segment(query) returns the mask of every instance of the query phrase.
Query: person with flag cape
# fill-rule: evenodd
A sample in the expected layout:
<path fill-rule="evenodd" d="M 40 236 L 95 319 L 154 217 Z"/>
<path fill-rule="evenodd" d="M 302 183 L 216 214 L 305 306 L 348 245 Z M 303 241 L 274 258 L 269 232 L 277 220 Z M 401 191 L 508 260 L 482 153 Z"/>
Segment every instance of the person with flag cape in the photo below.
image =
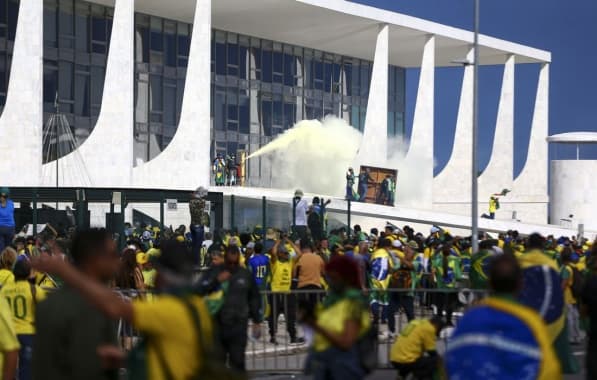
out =
<path fill-rule="evenodd" d="M 516 298 L 523 285 L 523 276 L 522 271 L 516 259 L 512 254 L 507 253 L 493 257 L 489 273 L 489 284 L 493 294 L 468 311 L 461 319 L 447 345 L 445 364 L 448 378 L 461 380 L 489 378 L 494 379 L 518 379 L 555 380 L 562 379 L 560 364 L 555 354 L 546 326 L 537 312 L 532 309 L 517 302 Z"/>
<path fill-rule="evenodd" d="M 519 300 L 522 304 L 531 308 L 538 312 L 547 326 L 547 332 L 559 359 L 564 373 L 579 373 L 579 364 L 572 355 L 568 340 L 566 324 L 566 309 L 559 270 L 556 262 L 543 253 L 545 245 L 545 239 L 535 232 L 528 237 L 526 247 L 526 253 L 522 254 L 518 259 L 522 269 L 523 277 L 523 286 L 519 294 Z"/>

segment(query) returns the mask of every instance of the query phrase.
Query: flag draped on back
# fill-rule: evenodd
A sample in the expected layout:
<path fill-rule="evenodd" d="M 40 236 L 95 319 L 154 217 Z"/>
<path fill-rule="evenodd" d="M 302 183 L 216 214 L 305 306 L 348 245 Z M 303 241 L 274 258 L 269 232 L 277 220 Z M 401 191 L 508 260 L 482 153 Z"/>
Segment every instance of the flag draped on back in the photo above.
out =
<path fill-rule="evenodd" d="M 446 367 L 448 378 L 461 380 L 474 379 L 495 379 L 556 380 L 561 379 L 560 367 L 544 324 L 536 312 L 529 308 L 512 301 L 495 298 L 488 298 L 479 305 L 468 311 L 459 322 L 447 346 L 446 359 Z"/>

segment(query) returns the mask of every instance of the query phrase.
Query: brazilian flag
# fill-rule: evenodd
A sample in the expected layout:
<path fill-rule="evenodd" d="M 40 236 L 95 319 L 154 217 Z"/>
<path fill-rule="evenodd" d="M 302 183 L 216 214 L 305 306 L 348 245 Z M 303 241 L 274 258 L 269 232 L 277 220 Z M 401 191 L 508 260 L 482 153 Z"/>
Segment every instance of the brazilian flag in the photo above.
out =
<path fill-rule="evenodd" d="M 548 333 L 562 367 L 563 373 L 578 373 L 579 369 L 578 363 L 572 355 L 568 340 L 566 326 L 566 311 L 563 292 L 561 286 L 561 280 L 556 263 L 541 251 L 535 250 L 522 255 L 518 258 L 523 270 L 523 287 L 519 299 L 521 303 L 537 311 L 547 325 Z"/>

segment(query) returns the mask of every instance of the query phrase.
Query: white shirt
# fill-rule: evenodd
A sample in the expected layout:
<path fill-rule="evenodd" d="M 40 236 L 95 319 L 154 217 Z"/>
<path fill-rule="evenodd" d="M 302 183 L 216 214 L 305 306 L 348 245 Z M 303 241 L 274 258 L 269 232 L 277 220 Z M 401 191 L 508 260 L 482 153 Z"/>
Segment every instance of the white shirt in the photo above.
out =
<path fill-rule="evenodd" d="M 294 224 L 298 226 L 306 226 L 307 224 L 307 216 L 308 204 L 306 200 L 302 198 L 301 198 L 297 204 L 296 206 L 295 217 L 295 222 Z"/>

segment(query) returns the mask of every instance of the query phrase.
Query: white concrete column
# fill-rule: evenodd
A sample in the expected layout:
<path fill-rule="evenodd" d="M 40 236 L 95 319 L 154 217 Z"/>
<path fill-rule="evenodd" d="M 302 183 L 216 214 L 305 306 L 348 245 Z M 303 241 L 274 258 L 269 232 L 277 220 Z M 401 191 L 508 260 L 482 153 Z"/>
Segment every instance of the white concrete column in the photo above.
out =
<path fill-rule="evenodd" d="M 549 87 L 549 63 L 544 63 L 540 69 L 529 144 L 526 163 L 521 173 L 514 181 L 512 197 L 522 205 L 516 205 L 518 213 L 518 219 L 525 222 L 542 223 L 547 222 L 548 182 L 548 144 L 546 140 L 548 135 Z"/>
<path fill-rule="evenodd" d="M 258 89 L 249 89 L 250 94 L 249 98 L 250 104 L 250 133 L 253 135 L 258 135 L 260 139 L 263 132 L 263 128 L 259 118 L 259 108 Z M 249 185 L 255 186 L 259 183 L 260 177 L 260 158 L 258 159 L 254 159 L 248 160 L 248 164 L 251 175 Z M 248 70 L 251 81 L 257 80 L 255 68 L 256 66 L 254 54 L 249 48 L 247 52 L 248 59 L 247 60 L 249 66 Z M 256 143 L 253 143 L 250 135 L 249 153 L 255 153 L 261 146 L 260 141 Z"/>
<path fill-rule="evenodd" d="M 0 149 L 3 159 L 0 160 L 0 181 L 9 186 L 40 186 L 42 159 L 43 96 L 42 88 L 43 80 L 43 1 L 37 0 L 21 0 L 19 10 L 10 76 L 4 109 L 0 118 Z"/>
<path fill-rule="evenodd" d="M 210 182 L 210 95 L 211 74 L 210 70 L 211 34 L 211 0 L 197 0 L 195 10 L 191 43 L 180 120 L 176 133 L 169 145 L 156 158 L 133 169 L 134 185 L 142 187 L 163 187 L 179 189 L 193 189 L 199 186 L 208 186 Z"/>
<path fill-rule="evenodd" d="M 59 182 L 61 186 L 123 187 L 131 185 L 131 174 L 133 159 L 134 89 L 134 0 L 116 0 L 102 98 L 102 103 L 98 119 L 90 135 L 79 148 L 59 160 Z M 55 161 L 43 165 L 43 178 L 46 185 L 55 185 Z"/>
<path fill-rule="evenodd" d="M 513 181 L 513 139 L 514 117 L 514 89 L 515 67 L 515 55 L 509 55 L 506 60 L 504 67 L 503 78 L 492 151 L 489 163 L 479 178 L 479 202 L 484 205 L 488 203 L 488 200 L 491 194 L 498 193 L 503 189 L 512 189 Z"/>
<path fill-rule="evenodd" d="M 388 98 L 388 70 L 389 48 L 389 26 L 385 24 L 380 25 L 377 37 L 368 100 L 367 109 L 363 134 L 363 138 L 355 162 L 355 168 L 362 164 L 376 166 L 384 166 L 387 159 L 387 132 Z"/>
<path fill-rule="evenodd" d="M 397 190 L 398 194 L 397 200 L 405 199 L 401 195 L 401 190 L 406 188 L 400 185 L 401 179 L 408 175 L 409 178 L 417 178 L 417 185 L 419 189 L 417 199 L 411 200 L 414 206 L 430 209 L 432 205 L 432 192 L 434 149 L 434 105 L 435 75 L 435 35 L 425 37 L 416 103 L 415 107 L 412 131 L 408 151 L 399 169 Z"/>
<path fill-rule="evenodd" d="M 441 172 L 433 179 L 433 197 L 434 209 L 461 214 L 470 214 L 471 188 L 472 130 L 473 88 L 473 65 L 464 66 L 464 72 L 457 121 L 452 152 L 449 161 Z M 471 46 L 466 58 L 469 62 L 473 61 L 474 50 Z"/>

